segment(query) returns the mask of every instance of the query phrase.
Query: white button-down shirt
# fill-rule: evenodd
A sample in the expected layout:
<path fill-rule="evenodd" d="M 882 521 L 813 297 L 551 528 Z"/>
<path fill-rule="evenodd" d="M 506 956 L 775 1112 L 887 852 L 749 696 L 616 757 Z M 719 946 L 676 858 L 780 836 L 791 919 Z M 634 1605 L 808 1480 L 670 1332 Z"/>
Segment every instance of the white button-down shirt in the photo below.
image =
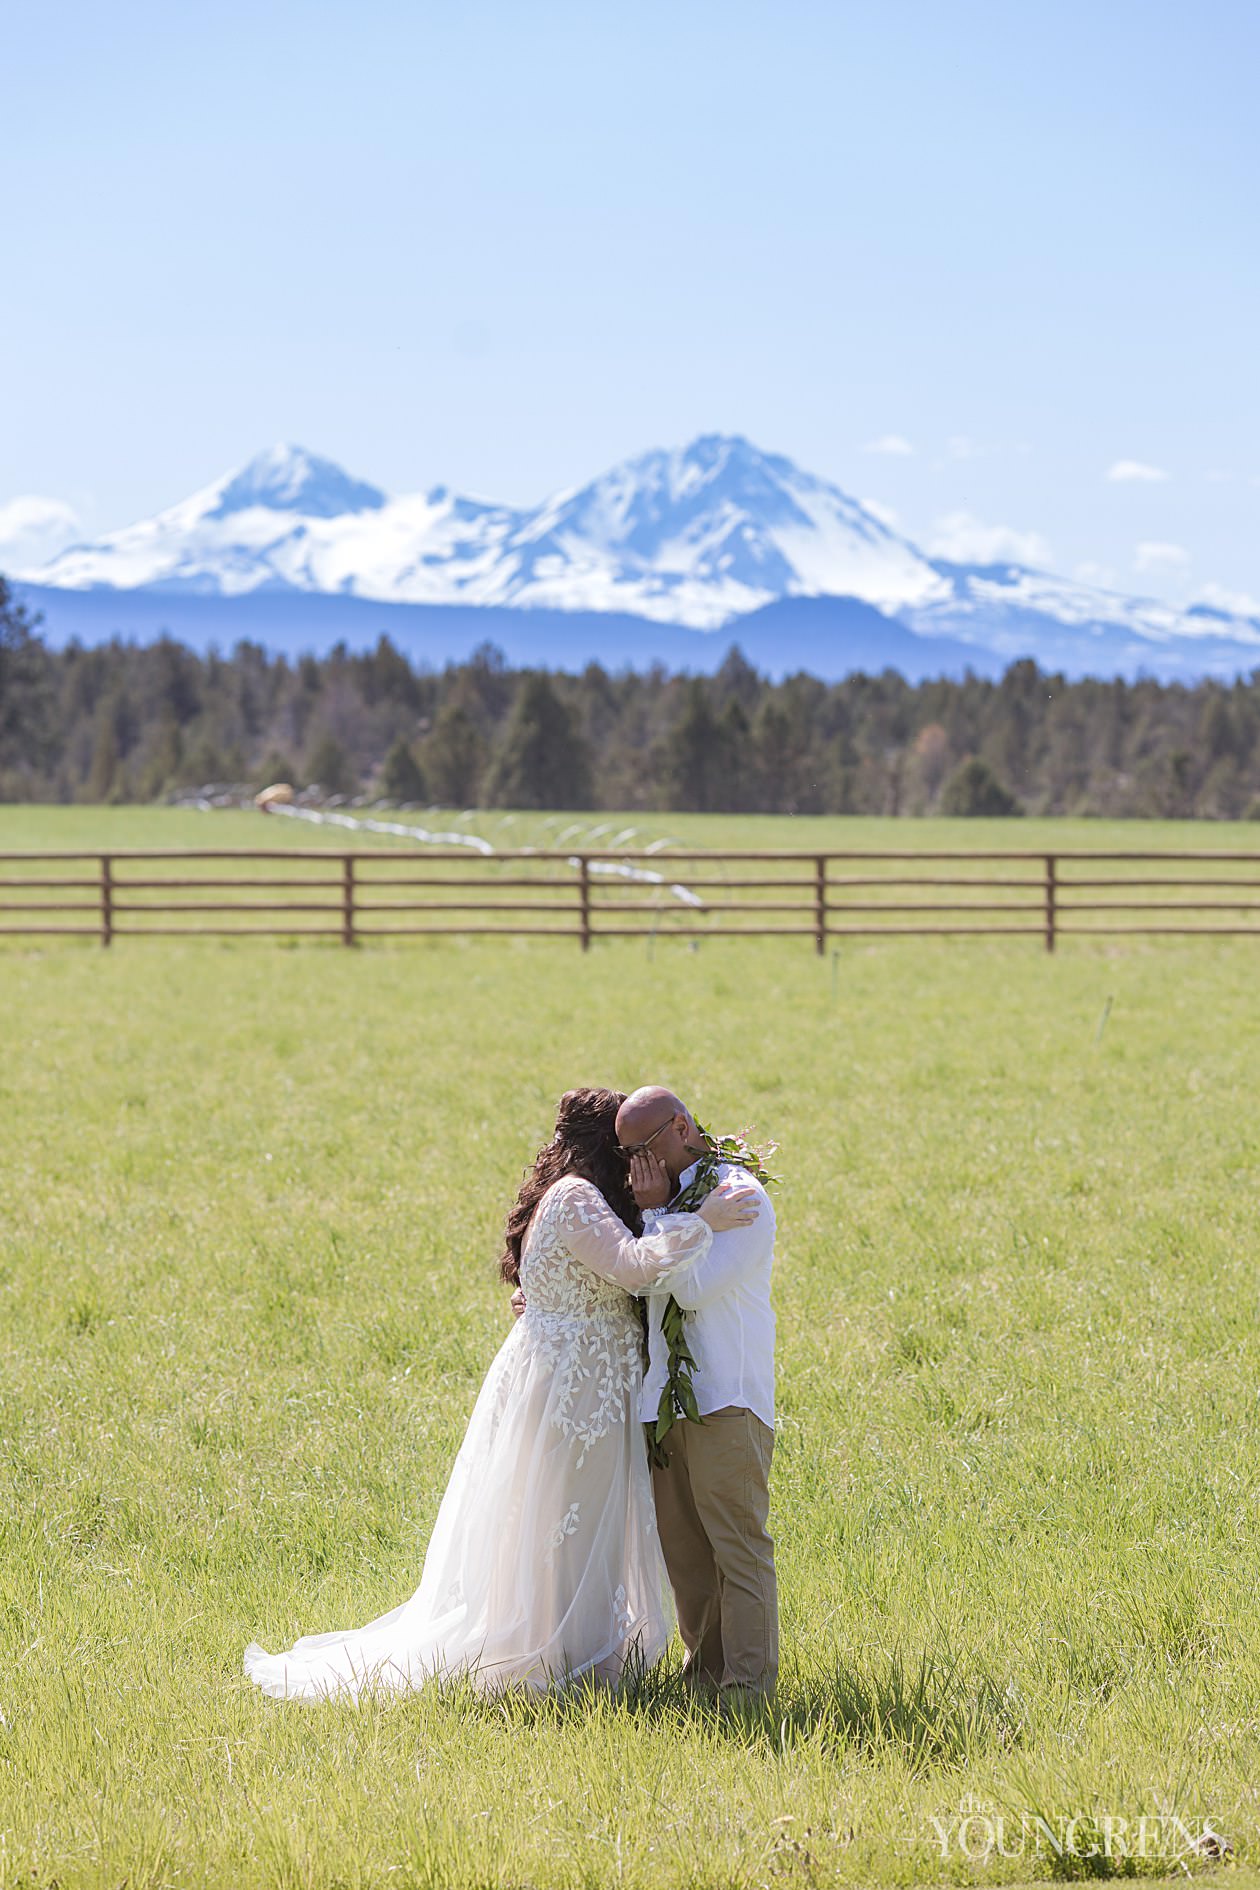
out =
<path fill-rule="evenodd" d="M 649 1365 L 645 1375 L 640 1414 L 643 1422 L 654 1422 L 667 1377 L 667 1351 L 659 1324 L 670 1293 L 690 1315 L 686 1328 L 687 1344 L 697 1363 L 692 1379 L 701 1415 L 729 1406 L 748 1408 L 768 1426 L 774 1426 L 774 1358 L 775 1316 L 769 1299 L 776 1224 L 773 1206 L 764 1188 L 742 1168 L 722 1163 L 719 1179 L 734 1178 L 752 1187 L 757 1195 L 755 1221 L 714 1235 L 709 1251 L 694 1264 L 672 1273 L 660 1290 L 648 1293 Z M 680 1176 L 679 1191 L 688 1186 L 699 1164 L 694 1164 Z M 659 1210 L 644 1211 L 645 1232 L 652 1231 Z"/>

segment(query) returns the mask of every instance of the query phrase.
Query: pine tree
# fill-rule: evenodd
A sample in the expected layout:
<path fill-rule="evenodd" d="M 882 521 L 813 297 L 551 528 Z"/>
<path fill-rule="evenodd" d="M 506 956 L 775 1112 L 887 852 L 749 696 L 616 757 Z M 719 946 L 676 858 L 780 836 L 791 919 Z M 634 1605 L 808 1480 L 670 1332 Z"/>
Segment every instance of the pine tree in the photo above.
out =
<path fill-rule="evenodd" d="M 709 811 L 712 798 L 713 758 L 718 726 L 703 685 L 697 678 L 685 685 L 683 709 L 666 736 L 661 750 L 659 774 L 662 805 L 680 811 Z"/>
<path fill-rule="evenodd" d="M 109 802 L 115 795 L 119 784 L 120 762 L 119 746 L 113 716 L 108 710 L 108 705 L 102 705 L 102 712 L 99 716 L 90 771 L 86 785 L 85 798 L 92 803 L 101 804 Z"/>
<path fill-rule="evenodd" d="M 0 575 L 0 773 L 28 778 L 51 764 L 57 744 L 54 722 L 53 676 L 52 660 L 37 632 L 39 618 L 32 616 Z"/>
<path fill-rule="evenodd" d="M 253 771 L 253 786 L 259 791 L 267 787 L 280 784 L 295 786 L 303 785 L 300 772 L 282 751 L 273 749 L 268 754 L 261 766 Z"/>
<path fill-rule="evenodd" d="M 755 762 L 761 785 L 761 803 L 767 812 L 795 812 L 794 784 L 797 750 L 788 713 L 776 696 L 770 694 L 763 702 L 757 715 L 753 730 Z"/>
<path fill-rule="evenodd" d="M 747 713 L 740 699 L 732 695 L 718 720 L 713 773 L 712 795 L 715 807 L 734 812 L 755 811 L 759 800 L 758 785 L 753 759 L 752 732 Z"/>
<path fill-rule="evenodd" d="M 447 702 L 439 713 L 423 748 L 423 766 L 435 797 L 443 805 L 461 807 L 477 804 L 481 779 L 485 764 L 485 743 L 470 713 L 461 702 Z"/>
<path fill-rule="evenodd" d="M 428 793 L 425 777 L 412 749 L 404 739 L 398 738 L 387 755 L 382 768 L 379 785 L 381 794 L 395 803 L 416 803 L 426 801 Z"/>
<path fill-rule="evenodd" d="M 185 786 L 202 787 L 223 783 L 229 776 L 223 753 L 208 730 L 203 727 L 191 740 L 180 766 L 180 777 Z"/>
<path fill-rule="evenodd" d="M 570 711 L 545 675 L 530 671 L 521 684 L 486 785 L 488 804 L 516 808 L 586 808 L 592 799 L 590 750 Z"/>
<path fill-rule="evenodd" d="M 357 783 L 350 759 L 342 743 L 327 728 L 317 732 L 307 752 L 304 771 L 311 784 L 319 787 L 328 796 L 346 796 L 355 790 Z"/>
<path fill-rule="evenodd" d="M 153 732 L 143 759 L 136 785 L 137 798 L 145 801 L 157 799 L 178 780 L 183 748 L 179 727 L 174 719 L 167 717 Z"/>
<path fill-rule="evenodd" d="M 1022 813 L 1022 809 L 1015 796 L 1010 793 L 981 758 L 973 756 L 962 763 L 946 783 L 941 797 L 940 810 L 943 815 L 971 817 L 1005 817 Z"/>

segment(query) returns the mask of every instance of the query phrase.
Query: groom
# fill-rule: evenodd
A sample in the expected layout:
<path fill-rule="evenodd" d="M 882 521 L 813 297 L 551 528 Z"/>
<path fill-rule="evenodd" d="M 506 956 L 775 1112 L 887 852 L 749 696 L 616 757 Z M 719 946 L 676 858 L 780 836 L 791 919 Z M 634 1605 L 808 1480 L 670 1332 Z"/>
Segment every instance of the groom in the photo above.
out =
<path fill-rule="evenodd" d="M 774 1441 L 774 1316 L 769 1298 L 776 1216 L 765 1190 L 748 1172 L 723 1163 L 718 1178 L 736 1177 L 757 1192 L 757 1215 L 750 1224 L 715 1234 L 709 1251 L 697 1263 L 670 1276 L 667 1289 L 648 1297 L 649 1362 L 640 1416 L 651 1425 L 666 1383 L 667 1359 L 660 1318 L 670 1293 L 689 1314 L 686 1342 L 696 1362 L 694 1389 L 703 1423 L 679 1419 L 668 1434 L 669 1467 L 653 1469 L 659 1533 L 686 1651 L 685 1676 L 700 1692 L 768 1695 L 775 1685 L 778 1667 L 778 1614 L 773 1542 L 767 1530 L 769 1473 Z M 689 1183 L 706 1145 L 692 1114 L 672 1091 L 656 1086 L 637 1089 L 621 1106 L 616 1121 L 617 1140 L 630 1160 L 631 1183 L 649 1233 L 659 1212 Z"/>

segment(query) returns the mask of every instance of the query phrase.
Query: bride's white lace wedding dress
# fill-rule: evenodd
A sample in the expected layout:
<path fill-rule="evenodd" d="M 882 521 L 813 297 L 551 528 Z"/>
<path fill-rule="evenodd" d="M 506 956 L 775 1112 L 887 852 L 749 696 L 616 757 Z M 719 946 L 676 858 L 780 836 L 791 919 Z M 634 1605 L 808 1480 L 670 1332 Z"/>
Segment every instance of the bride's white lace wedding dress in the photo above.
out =
<path fill-rule="evenodd" d="M 632 1295 L 705 1255 L 712 1237 L 708 1222 L 689 1212 L 660 1216 L 651 1235 L 635 1239 L 590 1181 L 565 1176 L 540 1201 L 524 1243 L 520 1274 L 528 1305 L 493 1362 L 477 1400 L 435 1523 L 418 1589 L 409 1600 L 361 1629 L 302 1637 L 289 1652 L 270 1656 L 255 1642 L 245 1652 L 245 1672 L 273 1697 L 313 1699 L 375 1687 L 400 1692 L 434 1676 L 466 1673 L 486 1691 L 519 1684 L 537 1690 L 582 1674 L 614 1682 L 632 1657 L 650 1663 L 662 1655 L 673 1623 L 637 1402 L 642 1372 L 640 1323 Z"/>

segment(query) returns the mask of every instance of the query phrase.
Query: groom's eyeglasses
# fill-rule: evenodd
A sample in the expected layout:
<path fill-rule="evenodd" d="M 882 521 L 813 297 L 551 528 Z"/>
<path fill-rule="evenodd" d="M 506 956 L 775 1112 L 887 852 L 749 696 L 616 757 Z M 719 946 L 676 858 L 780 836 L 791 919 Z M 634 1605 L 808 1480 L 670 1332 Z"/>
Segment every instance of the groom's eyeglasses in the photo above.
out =
<path fill-rule="evenodd" d="M 634 1156 L 647 1152 L 656 1138 L 667 1129 L 676 1118 L 672 1116 L 663 1123 L 642 1143 L 629 1147 L 618 1144 L 618 1153 L 628 1163 Z"/>

